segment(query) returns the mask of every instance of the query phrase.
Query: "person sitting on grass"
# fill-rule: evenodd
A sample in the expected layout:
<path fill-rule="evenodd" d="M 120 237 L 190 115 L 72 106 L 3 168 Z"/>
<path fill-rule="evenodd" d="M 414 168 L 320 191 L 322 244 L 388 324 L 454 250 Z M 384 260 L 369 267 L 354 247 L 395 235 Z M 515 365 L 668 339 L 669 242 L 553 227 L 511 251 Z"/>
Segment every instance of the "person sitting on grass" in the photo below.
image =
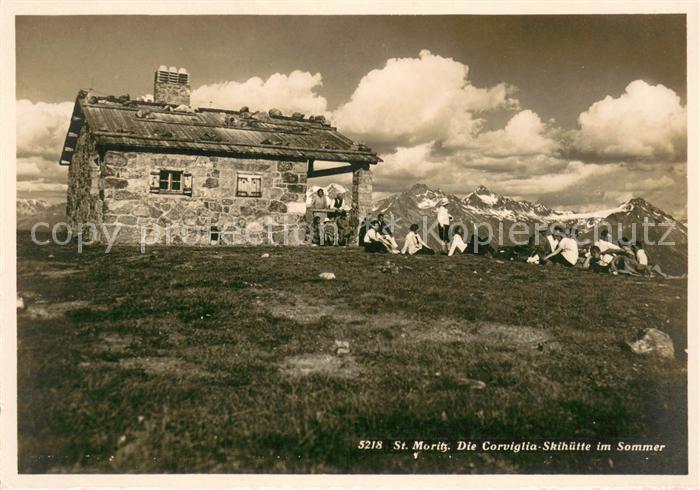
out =
<path fill-rule="evenodd" d="M 565 267 L 575 267 L 578 262 L 579 256 L 578 249 L 578 245 L 575 239 L 571 237 L 569 233 L 560 227 L 559 227 L 554 230 L 559 240 L 557 247 L 554 251 L 543 258 L 544 262 L 547 263 L 558 264 Z"/>
<path fill-rule="evenodd" d="M 602 258 L 601 249 L 593 244 L 590 249 L 589 253 L 584 262 L 582 268 L 594 273 L 612 273 L 614 270 L 614 264 L 611 262 L 606 263 Z"/>
<path fill-rule="evenodd" d="M 538 244 L 537 245 L 533 244 L 532 246 L 530 255 L 527 257 L 526 262 L 530 264 L 540 265 L 542 262 L 542 258 L 548 254 L 545 247 L 549 246 L 547 245 L 542 246 Z"/>
<path fill-rule="evenodd" d="M 387 243 L 382 235 L 379 233 L 380 225 L 377 220 L 373 220 L 366 232 L 363 239 L 364 248 L 365 252 L 372 253 L 386 253 L 391 251 L 391 244 Z"/>
<path fill-rule="evenodd" d="M 390 225 L 386 222 L 384 218 L 384 214 L 380 213 L 377 217 L 379 224 L 379 232 L 384 239 L 386 243 L 389 243 L 393 252 L 394 250 L 398 251 L 399 247 L 393 236 L 393 234 Z"/>
<path fill-rule="evenodd" d="M 559 242 L 558 238 L 554 236 L 552 230 L 548 229 L 545 234 L 544 250 L 544 254 L 543 256 L 552 253 L 557 247 Z"/>
<path fill-rule="evenodd" d="M 434 250 L 426 244 L 418 233 L 419 226 L 416 224 L 412 224 L 405 238 L 404 246 L 401 252 L 403 254 L 407 254 L 412 255 L 416 254 L 433 255 L 435 254 Z"/>
<path fill-rule="evenodd" d="M 607 229 L 603 229 L 600 233 L 600 238 L 594 242 L 594 245 L 598 247 L 601 251 L 602 259 L 605 263 L 611 263 L 616 259 L 618 255 L 622 255 L 626 253 L 624 249 L 612 242 L 612 237 Z"/>
<path fill-rule="evenodd" d="M 464 242 L 463 237 L 464 232 L 462 226 L 456 226 L 453 233 L 452 237 L 449 243 L 448 250 L 448 256 L 453 256 L 456 251 L 460 254 L 466 254 L 468 250 L 468 245 Z"/>

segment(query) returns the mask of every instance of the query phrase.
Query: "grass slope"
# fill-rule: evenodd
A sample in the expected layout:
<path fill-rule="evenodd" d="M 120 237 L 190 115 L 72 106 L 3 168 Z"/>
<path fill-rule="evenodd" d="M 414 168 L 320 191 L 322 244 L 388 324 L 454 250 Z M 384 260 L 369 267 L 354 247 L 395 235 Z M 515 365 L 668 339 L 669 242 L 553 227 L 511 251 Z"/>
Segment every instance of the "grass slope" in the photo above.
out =
<path fill-rule="evenodd" d="M 96 247 L 78 256 L 74 247 L 34 246 L 24 233 L 18 236 L 18 289 L 28 308 L 18 313 L 18 376 L 19 470 L 23 472 L 231 472 L 678 473 L 686 472 L 686 282 L 632 279 L 498 261 L 474 256 L 402 258 L 366 255 L 357 250 L 325 248 L 158 248 L 141 255 L 135 249 L 121 248 L 108 255 Z M 652 440 L 669 446 L 663 453 L 499 452 L 422 453 L 358 450 L 359 440 L 453 440 L 473 438 L 496 440 Z M 644 327 L 658 327 L 673 336 L 678 354 L 672 361 L 638 356 L 620 346 Z M 340 358 L 334 354 L 334 340 L 349 341 L 351 354 Z M 401 267 L 399 274 L 382 273 L 379 268 L 388 258 Z M 318 273 L 332 270 L 338 279 L 322 282 Z"/>

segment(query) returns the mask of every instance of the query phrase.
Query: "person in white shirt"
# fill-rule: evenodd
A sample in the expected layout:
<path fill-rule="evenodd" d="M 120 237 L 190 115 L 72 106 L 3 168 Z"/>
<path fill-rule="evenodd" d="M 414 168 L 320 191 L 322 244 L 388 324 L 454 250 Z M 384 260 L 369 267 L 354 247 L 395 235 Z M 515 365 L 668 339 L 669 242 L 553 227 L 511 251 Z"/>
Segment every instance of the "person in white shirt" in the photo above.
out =
<path fill-rule="evenodd" d="M 548 262 L 557 263 L 566 267 L 573 267 L 577 264 L 579 256 L 578 251 L 578 245 L 575 239 L 570 236 L 570 234 L 559 228 L 556 233 L 561 237 L 556 249 L 551 253 L 544 257 L 544 262 Z"/>
<path fill-rule="evenodd" d="M 424 241 L 418 233 L 419 226 L 416 224 L 412 224 L 405 238 L 404 246 L 401 252 L 403 254 L 407 253 L 410 255 L 419 254 L 432 255 L 435 253 Z"/>
<path fill-rule="evenodd" d="M 392 251 L 391 244 L 387 243 L 384 238 L 379 232 L 380 226 L 378 220 L 373 220 L 371 223 L 369 228 L 365 234 L 363 239 L 364 251 L 370 253 L 384 253 Z M 400 253 L 397 249 L 394 253 Z"/>
<path fill-rule="evenodd" d="M 625 254 L 625 251 L 619 246 L 611 242 L 611 238 L 607 229 L 603 229 L 600 234 L 600 238 L 594 242 L 594 246 L 598 247 L 601 253 L 601 259 L 605 264 L 609 264 L 613 262 L 617 255 Z"/>
<path fill-rule="evenodd" d="M 442 242 L 443 248 L 447 249 L 446 248 L 449 240 L 449 231 L 450 223 L 453 218 L 449 213 L 446 206 L 446 203 L 442 202 L 438 208 L 437 213 L 438 229 L 439 237 Z"/>
<path fill-rule="evenodd" d="M 329 209 L 332 203 L 330 199 L 325 195 L 325 191 L 319 188 L 316 194 L 312 195 L 311 200 L 310 207 L 313 209 Z"/>
<path fill-rule="evenodd" d="M 448 256 L 453 256 L 455 252 L 460 252 L 458 253 L 463 254 L 467 251 L 468 245 L 464 241 L 462 236 L 463 234 L 463 230 L 461 226 L 457 226 L 454 231 L 451 242 L 450 241 L 448 252 Z"/>
<path fill-rule="evenodd" d="M 640 242 L 636 242 L 632 247 L 635 252 L 635 257 L 638 264 L 645 267 L 649 265 L 648 257 L 645 250 L 644 250 L 643 246 Z"/>
<path fill-rule="evenodd" d="M 400 249 L 396 241 L 393 236 L 392 230 L 389 224 L 384 220 L 384 214 L 380 213 L 377 217 L 377 221 L 379 222 L 379 232 L 382 236 L 385 242 L 389 244 L 393 253 L 394 251 Z"/>
<path fill-rule="evenodd" d="M 676 276 L 665 273 L 658 264 L 650 264 L 648 256 L 641 242 L 638 241 L 631 245 L 634 253 L 635 260 L 626 261 L 626 266 L 633 268 L 634 271 L 645 275 L 652 276 L 656 274 L 666 279 L 681 279 L 686 277 L 686 274 Z"/>
<path fill-rule="evenodd" d="M 551 231 L 548 231 L 546 235 L 546 240 L 545 253 L 551 253 L 557 248 L 559 241 L 558 239 L 554 237 Z"/>

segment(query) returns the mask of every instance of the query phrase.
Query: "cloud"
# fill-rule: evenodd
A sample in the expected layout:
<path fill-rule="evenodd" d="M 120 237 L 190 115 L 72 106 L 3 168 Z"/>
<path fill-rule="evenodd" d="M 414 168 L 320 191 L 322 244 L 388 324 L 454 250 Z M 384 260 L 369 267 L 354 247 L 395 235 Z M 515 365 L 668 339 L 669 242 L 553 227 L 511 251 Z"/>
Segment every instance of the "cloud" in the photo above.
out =
<path fill-rule="evenodd" d="M 525 156 L 541 154 L 550 154 L 559 148 L 559 144 L 555 139 L 554 130 L 547 127 L 536 113 L 530 110 L 523 110 L 512 117 L 503 129 L 487 132 L 480 134 L 476 140 L 476 146 L 484 155 L 500 157 L 515 156 Z"/>
<path fill-rule="evenodd" d="M 67 171 L 68 167 L 59 165 L 56 160 L 49 160 L 45 158 L 33 156 L 29 157 L 17 158 L 16 163 L 16 174 L 18 182 L 40 178 L 59 181 L 65 183 L 67 178 Z"/>
<path fill-rule="evenodd" d="M 30 196 L 34 196 L 40 194 L 44 194 L 48 193 L 53 194 L 62 194 L 64 198 L 67 190 L 67 184 L 47 181 L 43 179 L 31 181 L 23 181 L 17 182 L 17 193 L 24 193 Z"/>
<path fill-rule="evenodd" d="M 427 50 L 422 50 L 417 58 L 393 58 L 388 60 L 383 68 L 373 70 L 363 77 L 348 102 L 337 109 L 333 114 L 334 122 L 344 131 L 370 144 L 417 145 L 437 140 L 448 139 L 454 147 L 461 141 L 468 142 L 481 127 L 481 121 L 474 114 L 497 109 L 512 109 L 519 105 L 513 96 L 514 88 L 506 84 L 500 84 L 490 88 L 476 88 L 468 80 L 468 66 L 452 59 L 434 55 Z"/>
<path fill-rule="evenodd" d="M 74 103 L 70 102 L 54 103 L 32 102 L 26 99 L 18 100 L 16 105 L 17 115 L 17 157 L 41 157 L 58 162 L 63 144 L 66 136 Z"/>
<path fill-rule="evenodd" d="M 680 97 L 672 90 L 662 85 L 650 85 L 640 79 L 630 83 L 620 97 L 616 98 L 609 96 L 592 104 L 588 110 L 580 114 L 578 120 L 580 127 L 573 135 L 573 148 L 590 161 L 648 160 L 665 161 L 677 161 L 686 157 L 687 116 L 685 107 L 681 106 Z"/>
<path fill-rule="evenodd" d="M 228 81 L 201 86 L 193 91 L 191 95 L 192 104 L 196 106 L 207 107 L 211 104 L 215 107 L 238 109 L 247 105 L 251 110 L 259 110 L 266 111 L 272 108 L 277 108 L 287 115 L 297 111 L 307 115 L 316 114 L 327 114 L 327 100 L 315 92 L 322 84 L 322 77 L 320 73 L 314 74 L 295 70 L 288 75 L 277 73 L 270 76 L 267 80 L 257 77 L 251 78 L 244 82 Z"/>

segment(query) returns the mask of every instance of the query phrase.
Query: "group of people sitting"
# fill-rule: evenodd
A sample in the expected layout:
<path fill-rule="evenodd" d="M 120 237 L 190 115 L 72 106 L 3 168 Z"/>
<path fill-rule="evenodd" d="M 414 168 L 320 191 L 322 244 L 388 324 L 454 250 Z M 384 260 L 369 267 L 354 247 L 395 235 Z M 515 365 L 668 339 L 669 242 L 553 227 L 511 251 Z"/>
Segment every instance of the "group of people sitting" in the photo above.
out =
<path fill-rule="evenodd" d="M 582 269 L 597 273 L 624 274 L 635 276 L 650 276 L 657 275 L 665 278 L 684 277 L 672 276 L 663 272 L 658 264 L 651 264 L 643 243 L 622 238 L 614 243 L 608 229 L 601 229 L 599 238 L 591 245 L 581 248 L 575 237 L 575 230 L 557 226 L 545 234 L 539 242 L 532 236 L 529 244 L 508 247 L 512 259 L 516 257 L 531 264 L 550 265 Z M 312 199 L 312 208 L 325 209 L 325 220 L 319 215 L 314 215 L 310 233 L 310 242 L 315 245 L 351 245 L 358 242 L 367 253 L 386 253 L 416 255 L 434 255 L 439 252 L 427 244 L 419 232 L 419 225 L 411 224 L 405 236 L 402 249 L 397 243 L 392 227 L 386 222 L 384 214 L 378 214 L 375 219 L 365 218 L 360 226 L 354 212 L 348 213 L 344 207 L 344 197 L 341 193 L 332 200 L 325 196 L 323 189 L 319 189 Z M 460 226 L 451 226 L 452 220 L 445 205 L 440 205 L 437 214 L 438 234 L 440 251 L 450 257 L 458 254 L 497 255 L 497 251 L 484 240 L 473 234 L 468 242 L 464 241 L 464 229 Z M 359 230 L 356 242 L 355 230 Z"/>
<path fill-rule="evenodd" d="M 622 237 L 615 243 L 607 229 L 601 229 L 599 238 L 587 248 L 580 249 L 574 235 L 574 229 L 567 230 L 562 227 L 556 227 L 551 233 L 546 234 L 544 247 L 535 247 L 526 262 L 533 264 L 558 264 L 564 267 L 576 267 L 596 273 L 625 274 L 635 276 L 651 276 L 658 275 L 665 278 L 677 277 L 663 272 L 659 264 L 651 264 L 643 243 Z"/>
<path fill-rule="evenodd" d="M 600 238 L 588 247 L 580 248 L 575 236 L 575 230 L 556 226 L 552 231 L 547 233 L 543 240 L 543 245 L 536 244 L 532 236 L 529 245 L 510 247 L 517 250 L 514 256 L 523 257 L 529 264 L 548 265 L 557 265 L 570 268 L 578 268 L 597 273 L 624 274 L 635 276 L 660 276 L 666 278 L 681 278 L 686 276 L 672 276 L 663 272 L 658 264 L 652 264 L 642 243 L 622 238 L 615 244 L 607 229 L 601 229 Z M 404 247 L 400 250 L 389 227 L 384 220 L 384 216 L 380 214 L 371 222 L 362 239 L 362 243 L 366 252 L 373 253 L 400 253 L 412 255 L 433 255 L 437 252 L 427 244 L 418 232 L 419 228 L 418 224 L 412 224 L 404 239 Z M 496 250 L 473 234 L 468 242 L 464 242 L 464 229 L 460 226 L 455 226 L 453 230 L 448 230 L 449 240 L 440 228 L 439 233 L 442 252 L 450 256 L 457 254 L 497 255 Z"/>

